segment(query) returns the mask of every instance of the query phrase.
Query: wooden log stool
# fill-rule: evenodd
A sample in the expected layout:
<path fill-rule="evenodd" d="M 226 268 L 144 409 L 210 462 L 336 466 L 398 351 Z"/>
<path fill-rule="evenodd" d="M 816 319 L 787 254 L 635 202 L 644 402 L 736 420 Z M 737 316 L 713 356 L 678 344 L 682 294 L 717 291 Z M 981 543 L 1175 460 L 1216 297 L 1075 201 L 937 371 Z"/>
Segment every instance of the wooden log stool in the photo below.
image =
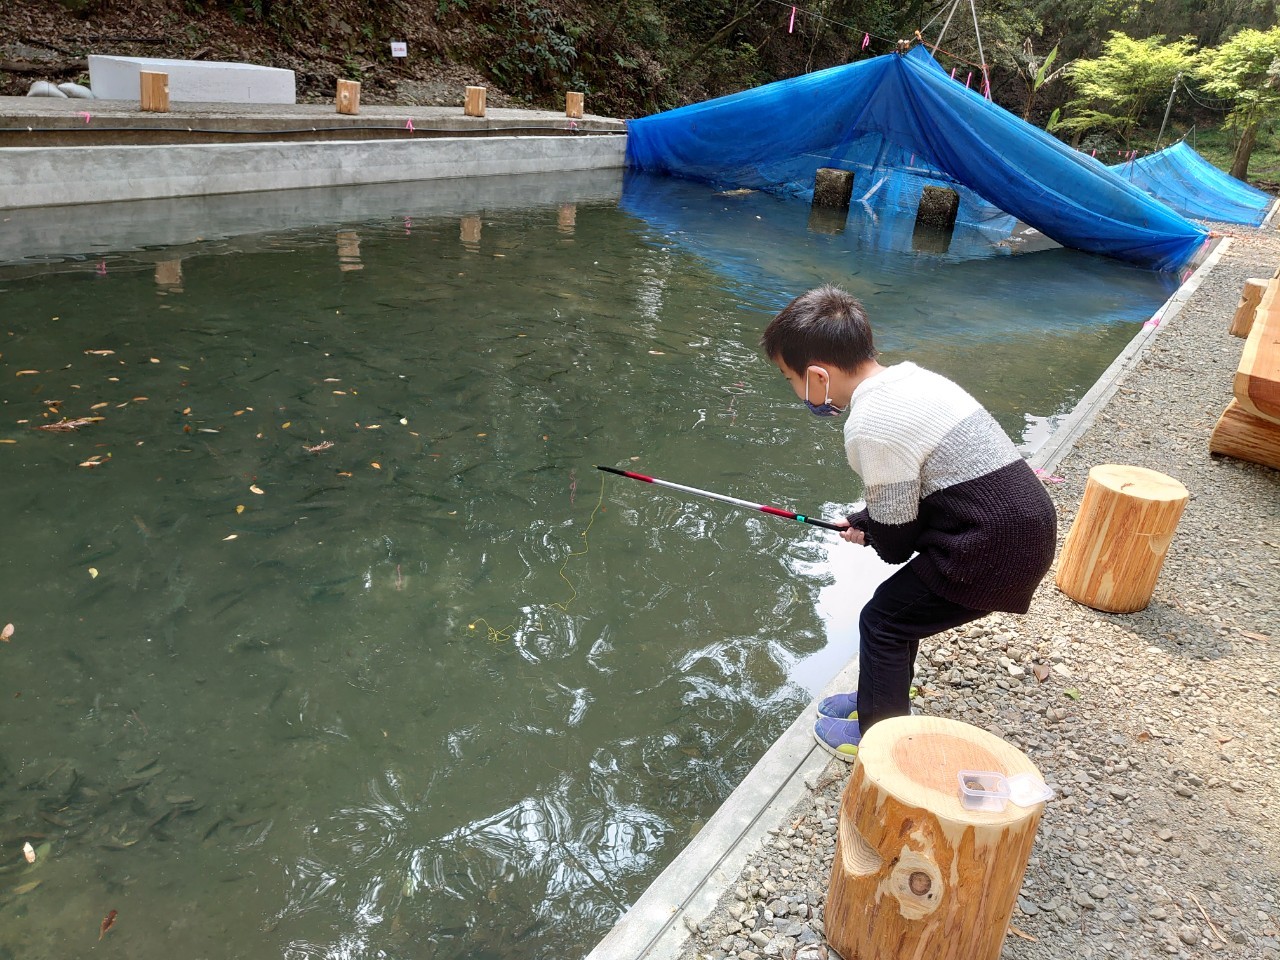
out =
<path fill-rule="evenodd" d="M 1022 807 L 1011 802 L 979 801 L 991 809 L 972 809 L 961 799 L 960 771 L 984 771 L 1043 784 L 1037 768 L 1023 753 L 986 731 L 949 719 L 913 716 L 881 720 L 864 735 L 841 804 L 837 841 L 824 916 L 826 942 L 846 960 L 887 960 L 906 957 L 922 960 L 996 960 L 1000 954 L 1044 806 L 1043 798 Z"/>
<path fill-rule="evenodd" d="M 1070 598 L 1095 609 L 1115 613 L 1128 613 L 1144 609 L 1150 602 L 1164 559 L 1189 496 L 1182 483 L 1157 471 L 1135 466 L 1104 464 L 1090 469 L 1080 508 L 1064 541 L 1055 583 Z"/>

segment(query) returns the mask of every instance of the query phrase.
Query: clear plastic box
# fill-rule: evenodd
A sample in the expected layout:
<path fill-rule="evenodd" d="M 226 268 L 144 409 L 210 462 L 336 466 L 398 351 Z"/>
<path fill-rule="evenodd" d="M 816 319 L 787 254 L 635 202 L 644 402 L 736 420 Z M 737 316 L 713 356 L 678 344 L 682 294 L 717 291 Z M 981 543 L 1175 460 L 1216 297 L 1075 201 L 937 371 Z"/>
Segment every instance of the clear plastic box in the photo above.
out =
<path fill-rule="evenodd" d="M 961 770 L 957 773 L 962 805 L 965 809 L 998 812 L 1004 811 L 1008 802 L 1010 794 L 1007 778 L 1002 774 L 986 771 Z"/>

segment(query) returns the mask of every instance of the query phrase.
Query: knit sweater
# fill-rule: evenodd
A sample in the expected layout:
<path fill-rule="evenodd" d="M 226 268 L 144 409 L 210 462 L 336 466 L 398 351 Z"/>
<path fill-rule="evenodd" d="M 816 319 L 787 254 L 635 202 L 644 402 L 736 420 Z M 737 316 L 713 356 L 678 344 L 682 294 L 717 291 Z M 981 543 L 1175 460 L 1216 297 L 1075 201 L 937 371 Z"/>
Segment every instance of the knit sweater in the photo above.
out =
<path fill-rule="evenodd" d="M 948 379 L 907 362 L 887 368 L 859 384 L 853 394 L 844 431 L 848 462 L 864 482 L 867 507 L 848 518 L 884 560 L 897 565 L 910 559 L 923 582 L 944 598 L 972 609 L 1026 613 L 1036 587 L 1052 563 L 1056 542 L 1056 513 L 1044 487 L 995 420 L 972 396 Z"/>

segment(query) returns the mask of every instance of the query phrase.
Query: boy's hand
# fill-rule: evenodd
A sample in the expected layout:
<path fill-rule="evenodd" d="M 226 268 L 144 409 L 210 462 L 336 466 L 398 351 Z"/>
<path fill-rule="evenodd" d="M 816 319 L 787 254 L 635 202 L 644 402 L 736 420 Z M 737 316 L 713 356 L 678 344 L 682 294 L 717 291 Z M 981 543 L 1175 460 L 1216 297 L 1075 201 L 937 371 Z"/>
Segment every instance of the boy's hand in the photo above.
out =
<path fill-rule="evenodd" d="M 840 531 L 839 535 L 843 539 L 848 542 L 859 545 L 865 545 L 866 541 L 865 532 L 860 529 L 849 526 Z"/>

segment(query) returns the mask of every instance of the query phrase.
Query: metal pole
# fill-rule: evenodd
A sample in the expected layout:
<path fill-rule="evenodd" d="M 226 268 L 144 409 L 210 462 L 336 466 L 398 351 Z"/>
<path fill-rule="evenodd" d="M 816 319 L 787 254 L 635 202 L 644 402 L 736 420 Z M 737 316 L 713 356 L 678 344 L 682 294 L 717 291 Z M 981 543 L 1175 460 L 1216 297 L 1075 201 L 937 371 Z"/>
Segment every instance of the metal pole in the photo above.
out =
<path fill-rule="evenodd" d="M 1174 100 L 1178 83 L 1181 77 L 1180 71 L 1175 76 L 1161 127 L 1156 140 L 1155 150 L 1159 151 L 1163 133 L 1169 117 Z"/>

